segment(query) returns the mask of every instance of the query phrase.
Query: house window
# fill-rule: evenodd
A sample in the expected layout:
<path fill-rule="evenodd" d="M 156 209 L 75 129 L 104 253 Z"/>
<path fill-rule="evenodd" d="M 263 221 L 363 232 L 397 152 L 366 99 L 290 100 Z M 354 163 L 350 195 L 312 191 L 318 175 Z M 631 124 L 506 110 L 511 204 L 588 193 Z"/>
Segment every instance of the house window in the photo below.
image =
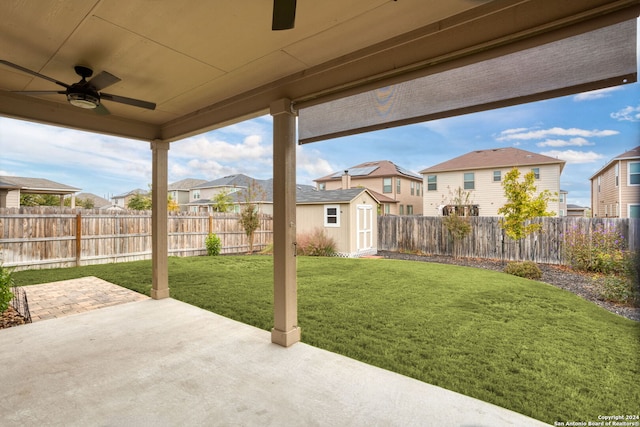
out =
<path fill-rule="evenodd" d="M 597 179 L 597 190 L 599 194 L 601 190 L 601 176 L 598 176 Z"/>
<path fill-rule="evenodd" d="M 437 191 L 437 175 L 428 175 L 427 181 L 428 183 L 428 191 Z"/>
<path fill-rule="evenodd" d="M 404 215 L 404 205 L 400 205 L 399 208 L 399 215 Z"/>
<path fill-rule="evenodd" d="M 561 217 L 565 216 L 564 210 L 560 209 L 559 212 L 559 216 Z"/>
<path fill-rule="evenodd" d="M 340 209 L 339 205 L 324 205 L 324 227 L 340 227 Z"/>
<path fill-rule="evenodd" d="M 416 194 L 417 196 L 421 196 L 421 183 L 416 183 Z"/>
<path fill-rule="evenodd" d="M 385 204 L 383 205 L 384 207 L 384 213 L 385 215 L 389 215 L 390 213 L 390 204 Z"/>
<path fill-rule="evenodd" d="M 540 179 L 540 169 L 538 168 L 532 168 L 531 170 L 534 174 L 536 180 Z"/>
<path fill-rule="evenodd" d="M 415 195 L 415 182 L 411 181 L 410 186 L 410 193 L 412 196 Z"/>
<path fill-rule="evenodd" d="M 560 193 L 559 198 L 559 203 L 564 203 L 565 201 L 565 195 L 564 193 Z"/>
<path fill-rule="evenodd" d="M 629 218 L 640 218 L 640 204 L 629 204 L 628 207 Z"/>
<path fill-rule="evenodd" d="M 471 190 L 475 189 L 475 175 L 472 171 L 472 173 L 464 173 L 464 189 L 467 190 Z"/>
<path fill-rule="evenodd" d="M 392 178 L 383 178 L 383 193 L 391 193 L 392 191 Z"/>
<path fill-rule="evenodd" d="M 326 189 L 326 183 L 319 183 L 319 190 L 321 190 L 321 191 Z"/>
<path fill-rule="evenodd" d="M 496 182 L 500 182 L 501 180 L 501 171 L 494 171 L 493 174 L 493 181 Z"/>
<path fill-rule="evenodd" d="M 193 199 L 196 200 L 200 199 L 200 195 L 199 191 L 194 191 L 193 194 Z"/>
<path fill-rule="evenodd" d="M 640 162 L 629 162 L 628 167 L 628 168 L 629 180 L 628 178 L 629 185 L 640 185 Z"/>
<path fill-rule="evenodd" d="M 396 178 L 396 193 L 399 194 L 401 193 L 401 180 L 400 178 Z"/>
<path fill-rule="evenodd" d="M 615 186 L 618 187 L 619 185 L 619 163 L 616 163 L 615 166 Z"/>
<path fill-rule="evenodd" d="M 414 211 L 413 213 L 413 205 L 407 205 L 407 215 L 413 215 Z"/>

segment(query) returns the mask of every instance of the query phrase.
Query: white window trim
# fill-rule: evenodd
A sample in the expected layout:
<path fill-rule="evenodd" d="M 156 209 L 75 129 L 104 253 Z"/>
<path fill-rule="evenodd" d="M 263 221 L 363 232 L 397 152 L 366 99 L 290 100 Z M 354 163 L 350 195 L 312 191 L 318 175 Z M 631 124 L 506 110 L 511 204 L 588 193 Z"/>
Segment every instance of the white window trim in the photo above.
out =
<path fill-rule="evenodd" d="M 327 227 L 333 227 L 335 228 L 340 227 L 340 205 L 324 205 L 324 226 Z M 336 210 L 336 223 L 329 223 L 328 220 L 329 216 L 328 213 L 328 209 L 332 209 L 330 208 L 335 208 Z"/>
<path fill-rule="evenodd" d="M 640 164 L 640 162 L 634 161 L 630 161 L 627 165 L 627 185 L 630 186 L 640 186 L 640 184 L 631 184 L 631 174 L 632 176 L 631 169 L 631 165 L 634 164 Z M 640 173 L 633 173 L 633 175 L 638 174 L 640 174 Z"/>
<path fill-rule="evenodd" d="M 631 218 L 631 208 L 635 206 L 639 207 L 640 209 L 640 203 L 629 203 L 631 204 L 627 204 L 627 218 Z"/>

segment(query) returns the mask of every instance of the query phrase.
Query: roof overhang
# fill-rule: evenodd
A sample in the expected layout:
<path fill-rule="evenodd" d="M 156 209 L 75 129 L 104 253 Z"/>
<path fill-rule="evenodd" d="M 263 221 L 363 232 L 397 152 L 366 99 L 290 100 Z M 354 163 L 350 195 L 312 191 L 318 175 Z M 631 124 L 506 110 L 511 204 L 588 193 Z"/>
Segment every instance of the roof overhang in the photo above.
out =
<path fill-rule="evenodd" d="M 448 69 L 460 67 L 638 17 L 638 0 L 586 0 L 567 2 L 544 0 L 496 0 L 484 3 L 473 0 L 442 0 L 426 3 L 422 0 L 377 0 L 300 2 L 295 30 L 271 32 L 271 2 L 257 2 L 248 8 L 236 2 L 195 2 L 186 6 L 179 2 L 158 0 L 150 11 L 146 1 L 106 2 L 95 0 L 68 0 L 63 3 L 6 0 L 1 3 L 0 50 L 4 59 L 67 83 L 78 81 L 71 67 L 80 63 L 118 75 L 123 80 L 109 89 L 110 93 L 157 102 L 157 108 L 153 111 L 112 103 L 106 104 L 112 115 L 103 116 L 69 105 L 64 96 L 26 96 L 9 91 L 60 89 L 56 85 L 1 65 L 0 70 L 0 114 L 9 117 L 135 139 L 173 141 L 264 114 L 276 99 L 291 98 L 296 108 L 304 108 Z M 518 102 L 557 95 L 542 93 Z M 617 81 L 599 82 L 595 86 L 621 84 Z M 592 89 L 589 84 L 579 89 Z"/>

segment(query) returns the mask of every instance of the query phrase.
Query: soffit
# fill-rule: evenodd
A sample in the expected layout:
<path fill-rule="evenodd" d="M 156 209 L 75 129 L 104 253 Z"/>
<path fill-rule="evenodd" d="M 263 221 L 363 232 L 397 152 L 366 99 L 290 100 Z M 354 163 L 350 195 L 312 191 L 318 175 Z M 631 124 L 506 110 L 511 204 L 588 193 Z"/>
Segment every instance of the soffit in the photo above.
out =
<path fill-rule="evenodd" d="M 299 2 L 295 30 L 271 32 L 272 1 L 264 0 L 250 3 L 222 1 L 131 0 L 127 1 L 85 0 L 52 0 L 45 2 L 27 2 L 23 0 L 3 0 L 0 4 L 0 53 L 1 58 L 70 84 L 80 80 L 73 70 L 75 64 L 89 65 L 96 73 L 106 70 L 123 80 L 104 91 L 114 94 L 151 101 L 158 104 L 155 112 L 105 101 L 112 115 L 102 116 L 70 106 L 63 95 L 24 96 L 6 92 L 17 90 L 58 90 L 60 86 L 0 65 L 0 115 L 146 140 L 158 138 L 174 140 L 264 113 L 271 102 L 286 96 L 296 101 L 309 101 L 328 94 L 339 96 L 343 89 L 353 90 L 389 74 L 401 76 L 438 58 L 495 42 L 502 43 L 527 31 L 542 31 L 546 26 L 563 25 L 562 20 L 580 20 L 595 14 L 606 15 L 625 8 L 637 7 L 637 1 L 583 0 L 579 2 L 560 2 L 545 0 L 496 0 L 489 2 L 474 0 L 370 0 Z"/>

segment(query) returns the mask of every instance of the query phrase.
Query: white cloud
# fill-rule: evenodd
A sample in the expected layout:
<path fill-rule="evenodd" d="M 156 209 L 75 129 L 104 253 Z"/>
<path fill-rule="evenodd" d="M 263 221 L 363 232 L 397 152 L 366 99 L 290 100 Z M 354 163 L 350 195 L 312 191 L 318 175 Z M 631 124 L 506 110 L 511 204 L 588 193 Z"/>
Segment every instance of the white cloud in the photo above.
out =
<path fill-rule="evenodd" d="M 536 144 L 537 146 L 542 147 L 554 147 L 577 146 L 591 146 L 596 144 L 590 142 L 584 138 L 580 137 L 575 137 L 577 138 L 572 138 L 568 140 L 556 139 L 548 139 L 542 142 Z"/>
<path fill-rule="evenodd" d="M 573 100 L 577 102 L 595 100 L 610 97 L 611 93 L 622 89 L 622 86 L 616 86 L 614 87 L 606 88 L 592 91 L 578 94 L 573 97 Z"/>
<path fill-rule="evenodd" d="M 241 143 L 234 143 L 218 139 L 212 134 L 205 134 L 175 143 L 175 147 L 172 146 L 171 154 L 175 157 L 183 158 L 214 159 L 219 162 L 252 162 L 259 161 L 263 163 L 267 163 L 272 162 L 272 149 L 270 144 L 263 143 L 263 136 L 254 134 L 245 136 Z"/>
<path fill-rule="evenodd" d="M 576 128 L 571 128 L 567 129 L 558 127 L 547 129 L 532 130 L 524 129 L 509 129 L 505 131 L 502 131 L 496 139 L 499 141 L 522 140 L 540 139 L 557 136 L 571 136 L 587 138 L 590 137 L 603 137 L 616 135 L 620 132 L 613 130 L 588 130 Z"/>
<path fill-rule="evenodd" d="M 327 175 L 334 171 L 334 170 L 326 159 L 320 157 L 320 151 L 301 146 L 298 146 L 296 155 L 297 159 L 296 165 L 299 172 L 304 172 L 300 175 L 306 175 L 310 182 L 314 179 Z"/>
<path fill-rule="evenodd" d="M 620 110 L 610 114 L 611 118 L 621 121 L 626 121 L 635 122 L 640 121 L 640 106 L 634 107 L 628 106 Z"/>
<path fill-rule="evenodd" d="M 586 152 L 571 150 L 559 151 L 561 150 L 553 150 L 549 151 L 540 153 L 540 154 L 560 159 L 565 161 L 570 164 L 591 163 L 595 162 L 605 157 L 600 154 L 596 153 L 592 151 Z"/>

